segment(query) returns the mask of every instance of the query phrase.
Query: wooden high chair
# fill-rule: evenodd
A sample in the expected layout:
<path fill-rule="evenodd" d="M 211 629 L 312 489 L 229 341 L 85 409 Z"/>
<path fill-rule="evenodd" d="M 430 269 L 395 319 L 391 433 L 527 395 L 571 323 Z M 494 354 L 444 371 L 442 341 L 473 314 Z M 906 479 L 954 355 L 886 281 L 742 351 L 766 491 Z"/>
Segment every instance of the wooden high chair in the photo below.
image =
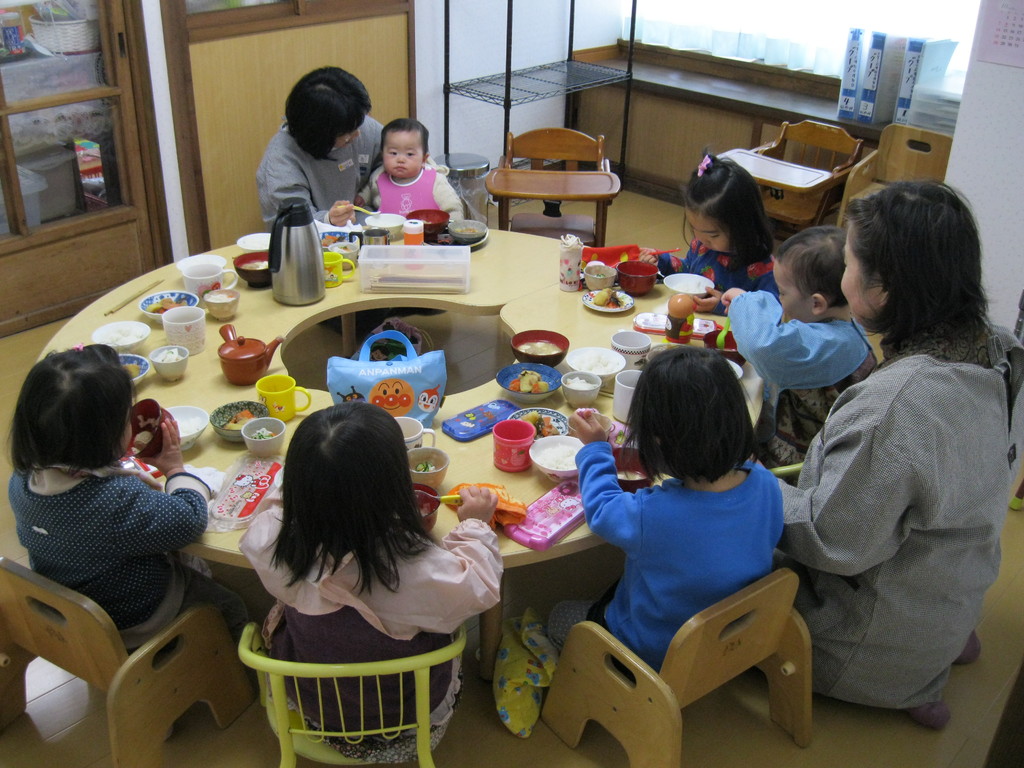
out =
<path fill-rule="evenodd" d="M 109 737 L 114 765 L 126 768 L 160 768 L 162 747 L 168 729 L 193 703 L 203 701 L 209 705 L 220 728 L 226 727 L 250 705 L 254 695 L 220 613 L 213 606 L 200 606 L 186 611 L 156 636 L 129 655 L 111 618 L 94 601 L 6 558 L 0 556 L 0 731 L 26 710 L 25 670 L 29 662 L 38 655 L 106 692 Z"/>
<path fill-rule="evenodd" d="M 953 138 L 948 135 L 909 125 L 891 124 L 882 129 L 878 149 L 864 156 L 850 171 L 844 188 L 837 224 L 842 225 L 848 203 L 855 198 L 869 195 L 891 182 L 907 180 L 923 180 L 942 181 L 945 176 Z"/>
<path fill-rule="evenodd" d="M 795 231 L 821 224 L 827 215 L 840 205 L 846 180 L 853 166 L 862 158 L 863 140 L 854 138 L 844 128 L 815 121 L 807 120 L 796 124 L 782 123 L 780 135 L 774 142 L 753 149 L 756 153 L 800 166 L 829 171 L 827 178 L 805 191 L 762 185 L 762 197 L 768 216 L 781 223 L 783 230 Z"/>
<path fill-rule="evenodd" d="M 505 151 L 496 168 L 487 175 L 486 184 L 489 193 L 498 201 L 500 229 L 558 238 L 566 234 L 576 235 L 587 245 L 600 247 L 605 244 L 607 208 L 620 189 L 619 178 L 610 172 L 610 163 L 604 152 L 604 136 L 594 138 L 578 131 L 564 128 L 545 128 L 526 132 L 517 136 L 507 133 Z M 545 213 L 521 213 L 510 217 L 510 202 L 514 199 L 542 199 L 545 203 Z M 594 201 L 595 216 L 565 215 L 560 212 L 560 201 Z M 518 159 L 529 159 L 529 170 L 516 168 L 513 163 Z M 546 167 L 551 160 L 558 164 L 558 170 Z"/>
<path fill-rule="evenodd" d="M 811 738 L 811 645 L 808 629 L 793 606 L 799 579 L 793 571 L 783 567 L 690 618 L 673 637 L 659 674 L 598 624 L 585 621 L 571 628 L 541 714 L 545 723 L 571 748 L 578 744 L 588 719 L 597 721 L 623 745 L 632 766 L 678 768 L 681 760 L 682 720 L 680 710 L 755 665 L 768 677 L 770 718 L 790 733 L 798 746 L 807 746 Z"/>

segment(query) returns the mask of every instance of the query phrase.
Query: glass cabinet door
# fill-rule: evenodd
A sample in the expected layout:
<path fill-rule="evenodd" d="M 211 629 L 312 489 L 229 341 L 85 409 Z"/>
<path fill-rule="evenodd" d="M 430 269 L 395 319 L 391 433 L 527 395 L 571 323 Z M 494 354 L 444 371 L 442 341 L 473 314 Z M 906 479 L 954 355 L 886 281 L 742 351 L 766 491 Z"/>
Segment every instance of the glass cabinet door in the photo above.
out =
<path fill-rule="evenodd" d="M 1 15 L 3 46 L 0 50 L 0 80 L 4 92 L 0 118 L 5 132 L 10 138 L 9 151 L 13 151 L 16 172 L 3 173 L 0 203 L 0 234 L 26 234 L 42 224 L 122 203 L 118 171 L 116 115 L 121 95 L 105 71 L 100 32 L 100 5 L 93 1 L 67 4 L 80 10 L 82 18 L 56 17 L 40 18 L 34 5 L 12 6 Z M 5 197 L 15 187 L 22 204 L 26 230 L 10 224 L 7 215 L 13 211 Z"/>

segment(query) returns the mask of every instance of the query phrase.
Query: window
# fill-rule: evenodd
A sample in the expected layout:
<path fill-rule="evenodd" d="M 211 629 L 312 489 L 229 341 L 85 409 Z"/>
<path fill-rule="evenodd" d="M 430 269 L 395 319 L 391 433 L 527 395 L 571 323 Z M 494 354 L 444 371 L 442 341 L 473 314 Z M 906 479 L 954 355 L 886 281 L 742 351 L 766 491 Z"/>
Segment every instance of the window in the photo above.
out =
<path fill-rule="evenodd" d="M 960 41 L 948 71 L 966 71 L 980 0 L 942 4 L 941 12 L 933 0 L 861 0 L 853 7 L 844 3 L 823 3 L 818 0 L 719 0 L 696 7 L 673 0 L 637 0 L 636 41 L 683 50 L 700 50 L 719 56 L 749 60 L 760 60 L 767 64 L 837 77 L 850 27 L 859 27 L 920 37 L 948 38 Z M 623 0 L 624 38 L 628 38 L 631 0 Z"/>

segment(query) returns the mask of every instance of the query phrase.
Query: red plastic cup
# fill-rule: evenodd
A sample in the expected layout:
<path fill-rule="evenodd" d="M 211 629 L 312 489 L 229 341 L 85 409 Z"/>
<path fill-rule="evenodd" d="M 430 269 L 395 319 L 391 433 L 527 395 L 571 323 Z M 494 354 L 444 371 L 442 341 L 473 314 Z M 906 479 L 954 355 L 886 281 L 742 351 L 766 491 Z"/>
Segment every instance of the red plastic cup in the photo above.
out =
<path fill-rule="evenodd" d="M 530 448 L 535 438 L 536 430 L 533 424 L 519 419 L 508 419 L 496 423 L 492 430 L 494 445 L 494 464 L 498 469 L 508 472 L 519 472 L 529 469 L 532 463 L 529 454 Z"/>

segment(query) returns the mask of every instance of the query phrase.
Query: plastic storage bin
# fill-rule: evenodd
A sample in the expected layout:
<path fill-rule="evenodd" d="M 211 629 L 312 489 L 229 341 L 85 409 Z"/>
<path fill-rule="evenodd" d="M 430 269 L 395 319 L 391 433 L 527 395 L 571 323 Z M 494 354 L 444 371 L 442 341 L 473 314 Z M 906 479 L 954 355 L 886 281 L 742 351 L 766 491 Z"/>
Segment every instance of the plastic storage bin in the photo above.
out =
<path fill-rule="evenodd" d="M 60 145 L 55 145 L 39 151 L 18 156 L 19 165 L 39 175 L 45 180 L 47 187 L 46 193 L 40 197 L 40 216 L 43 223 L 67 216 L 84 209 L 79 207 L 78 202 L 80 198 L 79 190 L 81 183 L 78 173 L 75 152 Z"/>
<path fill-rule="evenodd" d="M 99 53 L 88 53 L 77 55 L 47 56 L 35 54 L 20 60 L 5 63 L 0 70 L 6 99 L 13 101 L 81 90 L 106 85 Z"/>
<path fill-rule="evenodd" d="M 408 293 L 465 293 L 469 291 L 470 246 L 380 246 L 368 245 L 361 249 L 358 265 L 360 287 L 363 292 Z"/>
<path fill-rule="evenodd" d="M 24 201 L 27 221 L 30 227 L 38 226 L 41 222 L 40 205 L 40 194 L 47 189 L 47 181 L 41 176 L 18 165 L 19 181 Z M 5 202 L 2 191 L 0 191 L 0 234 L 7 234 L 10 230 L 7 215 Z"/>

